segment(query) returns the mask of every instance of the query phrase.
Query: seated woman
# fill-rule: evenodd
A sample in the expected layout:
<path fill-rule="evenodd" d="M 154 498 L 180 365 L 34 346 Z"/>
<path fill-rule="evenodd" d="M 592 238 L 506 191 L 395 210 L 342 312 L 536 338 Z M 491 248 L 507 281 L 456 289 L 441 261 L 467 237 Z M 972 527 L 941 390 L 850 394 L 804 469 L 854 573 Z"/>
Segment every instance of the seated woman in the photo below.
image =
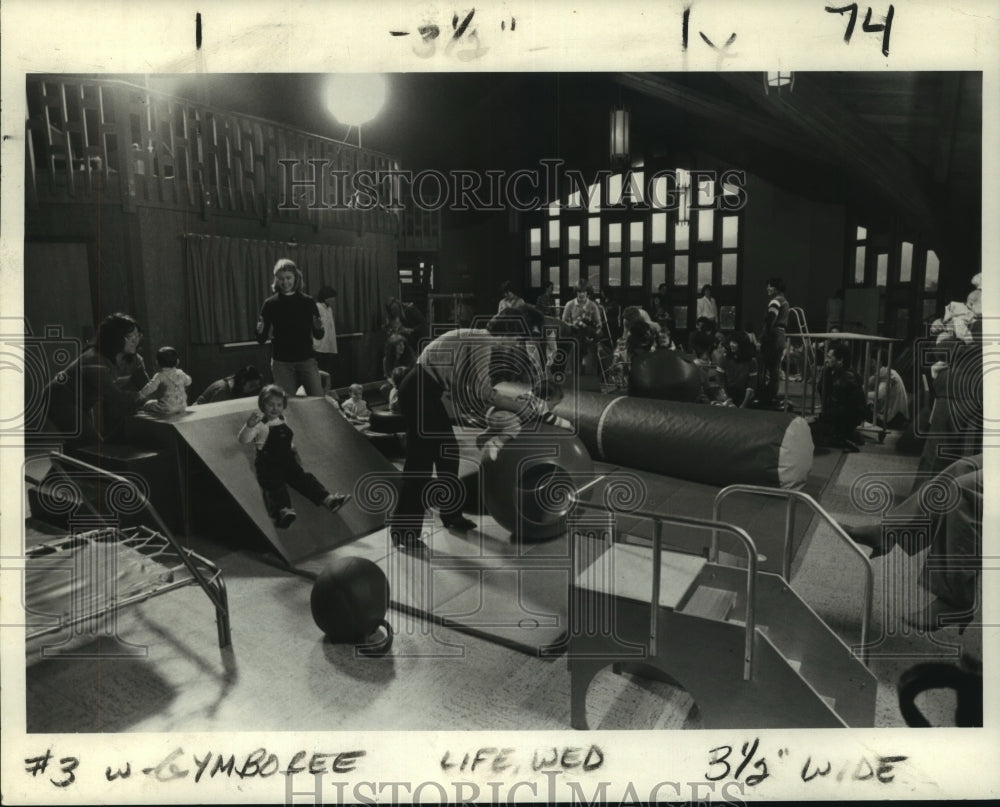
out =
<path fill-rule="evenodd" d="M 388 337 L 385 346 L 383 358 L 383 376 L 388 381 L 391 377 L 393 370 L 400 366 L 408 368 L 416 363 L 416 354 L 404 335 L 400 333 L 394 333 Z"/>
<path fill-rule="evenodd" d="M 247 397 L 256 396 L 262 388 L 262 377 L 260 371 L 253 365 L 246 365 L 238 370 L 232 375 L 218 380 L 209 385 L 197 399 L 196 404 L 210 403 Z"/>
<path fill-rule="evenodd" d="M 142 336 L 135 319 L 125 313 L 115 313 L 108 316 L 99 324 L 94 344 L 47 385 L 46 394 L 49 405 L 47 416 L 51 426 L 67 437 L 65 447 L 69 454 L 73 448 L 115 440 L 119 437 L 126 417 L 135 412 L 139 404 L 139 391 L 150 381 L 142 359 L 137 353 Z"/>
<path fill-rule="evenodd" d="M 758 381 L 758 369 L 755 349 L 747 334 L 741 331 L 736 331 L 729 337 L 726 355 L 717 363 L 725 378 L 725 389 L 727 396 L 741 408 L 747 408 L 753 401 Z"/>
<path fill-rule="evenodd" d="M 910 417 L 908 397 L 903 380 L 899 373 L 884 366 L 880 366 L 877 376 L 877 384 L 875 374 L 868 379 L 867 396 L 870 408 L 869 417 L 870 422 L 877 422 L 892 428 L 901 428 Z M 877 396 L 878 412 L 874 411 Z"/>
<path fill-rule="evenodd" d="M 835 342 L 826 349 L 824 370 L 818 386 L 821 399 L 821 411 L 817 420 L 810 425 L 815 446 L 838 448 L 857 453 L 859 447 L 856 441 L 856 428 L 863 423 L 866 412 L 866 400 L 860 379 L 850 366 L 851 350 L 845 342 Z"/>

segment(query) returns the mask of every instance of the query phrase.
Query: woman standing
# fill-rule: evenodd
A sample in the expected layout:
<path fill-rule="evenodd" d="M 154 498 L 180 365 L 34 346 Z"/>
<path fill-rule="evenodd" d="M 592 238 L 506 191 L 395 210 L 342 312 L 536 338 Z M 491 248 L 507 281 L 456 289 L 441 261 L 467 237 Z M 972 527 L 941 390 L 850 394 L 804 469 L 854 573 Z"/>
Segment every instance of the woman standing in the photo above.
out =
<path fill-rule="evenodd" d="M 107 316 L 99 325 L 94 345 L 88 349 L 64 371 L 51 380 L 47 387 L 48 421 L 61 433 L 67 436 L 66 449 L 104 442 L 115 439 L 126 417 L 136 411 L 139 401 L 139 391 L 149 380 L 142 358 L 137 353 L 142 335 L 134 318 L 121 312 Z"/>
<path fill-rule="evenodd" d="M 313 352 L 313 339 L 322 339 L 324 332 L 316 301 L 302 291 L 303 279 L 301 272 L 293 261 L 284 257 L 276 262 L 273 272 L 272 295 L 263 302 L 257 325 L 257 340 L 262 345 L 271 336 L 272 354 L 271 367 L 274 382 L 292 396 L 301 384 L 308 396 L 323 396 L 323 389 L 317 361 Z"/>
<path fill-rule="evenodd" d="M 324 333 L 322 337 L 313 341 L 313 348 L 317 358 L 319 369 L 329 374 L 331 378 L 330 385 L 335 388 L 338 384 L 337 362 L 338 356 L 338 351 L 334 312 L 334 308 L 338 294 L 336 290 L 325 284 L 318 291 L 316 295 L 316 303 Z"/>

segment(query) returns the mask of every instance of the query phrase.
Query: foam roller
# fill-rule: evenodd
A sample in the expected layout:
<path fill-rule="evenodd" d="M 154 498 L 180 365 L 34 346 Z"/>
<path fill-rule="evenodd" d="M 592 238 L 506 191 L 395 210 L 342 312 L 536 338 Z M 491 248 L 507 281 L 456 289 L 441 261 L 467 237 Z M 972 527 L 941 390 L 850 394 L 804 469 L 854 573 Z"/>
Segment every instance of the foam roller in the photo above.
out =
<path fill-rule="evenodd" d="M 683 479 L 722 487 L 731 484 L 753 484 L 797 489 L 805 482 L 812 465 L 813 444 L 809 426 L 803 418 L 787 413 L 608 395 L 590 392 L 568 393 L 554 408 L 555 413 L 575 424 L 580 437 L 594 459 Z M 497 406 L 504 407 L 524 388 L 514 384 L 498 385 Z"/>

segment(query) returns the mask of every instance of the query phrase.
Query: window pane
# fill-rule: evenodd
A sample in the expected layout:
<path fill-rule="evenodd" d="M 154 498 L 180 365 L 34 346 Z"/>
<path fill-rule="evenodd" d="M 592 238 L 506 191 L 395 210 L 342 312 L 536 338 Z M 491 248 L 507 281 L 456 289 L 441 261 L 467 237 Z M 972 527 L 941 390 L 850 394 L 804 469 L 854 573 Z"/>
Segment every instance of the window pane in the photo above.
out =
<path fill-rule="evenodd" d="M 675 328 L 680 329 L 688 328 L 688 310 L 687 306 L 674 306 L 674 324 Z"/>
<path fill-rule="evenodd" d="M 923 308 L 922 319 L 926 322 L 934 319 L 938 317 L 938 307 L 936 299 L 930 298 L 932 299 L 924 299 L 923 304 Z"/>
<path fill-rule="evenodd" d="M 608 206 L 614 206 L 621 204 L 623 191 L 623 183 L 621 174 L 617 174 L 610 177 L 608 181 Z"/>
<path fill-rule="evenodd" d="M 736 307 L 732 305 L 727 305 L 719 307 L 720 329 L 725 330 L 736 330 L 736 317 L 735 315 Z"/>
<path fill-rule="evenodd" d="M 658 176 L 651 183 L 649 205 L 657 210 L 663 210 L 667 208 L 670 200 L 668 196 L 669 188 L 666 176 Z"/>
<path fill-rule="evenodd" d="M 600 269 L 600 265 L 595 264 L 587 265 L 587 273 L 584 279 L 587 280 L 590 285 L 598 289 L 601 285 L 600 280 L 601 274 Z"/>
<path fill-rule="evenodd" d="M 859 241 L 865 240 L 867 236 L 866 228 L 859 226 L 858 225 L 857 230 L 856 240 Z"/>
<path fill-rule="evenodd" d="M 548 209 L 548 214 L 551 216 L 558 216 L 559 214 L 561 205 L 558 201 L 554 201 L 549 204 Z"/>
<path fill-rule="evenodd" d="M 570 209 L 579 209 L 581 206 L 581 195 L 579 191 L 575 191 L 569 195 L 567 199 L 567 207 Z"/>
<path fill-rule="evenodd" d="M 622 225 L 619 223 L 611 223 L 608 227 L 609 232 L 608 239 L 608 249 L 612 252 L 617 252 L 621 251 Z"/>
<path fill-rule="evenodd" d="M 907 242 L 903 242 L 901 246 L 900 269 L 900 274 L 899 279 L 901 283 L 910 282 L 912 277 L 912 259 L 913 247 L 912 243 Z"/>
<path fill-rule="evenodd" d="M 590 194 L 588 207 L 588 211 L 592 213 L 600 212 L 601 208 L 601 187 L 600 183 L 598 183 L 590 186 Z"/>
<path fill-rule="evenodd" d="M 725 253 L 722 255 L 721 270 L 721 284 L 724 286 L 733 286 L 737 284 L 738 280 L 738 273 L 737 269 L 738 263 L 736 253 Z"/>
<path fill-rule="evenodd" d="M 575 225 L 567 228 L 567 249 L 569 254 L 578 254 L 580 250 L 580 225 Z"/>
<path fill-rule="evenodd" d="M 713 237 L 714 210 L 703 210 L 698 212 L 698 238 L 699 242 L 711 241 Z"/>
<path fill-rule="evenodd" d="M 532 228 L 530 231 L 530 255 L 541 255 L 541 228 Z"/>
<path fill-rule="evenodd" d="M 856 255 L 854 277 L 854 282 L 857 284 L 863 284 L 865 276 L 865 246 L 858 246 L 856 249 Z"/>
<path fill-rule="evenodd" d="M 579 284 L 580 276 L 580 263 L 579 259 L 569 259 L 567 262 L 567 281 L 569 288 L 573 288 Z"/>
<path fill-rule="evenodd" d="M 887 283 L 888 255 L 884 253 L 877 254 L 876 288 L 885 288 Z"/>
<path fill-rule="evenodd" d="M 739 220 L 737 216 L 726 216 L 722 218 L 722 248 L 734 248 L 738 246 L 738 232 Z"/>
<path fill-rule="evenodd" d="M 608 286 L 621 286 L 621 257 L 610 257 L 608 263 Z"/>
<path fill-rule="evenodd" d="M 530 263 L 530 286 L 541 286 L 541 260 L 532 260 Z"/>
<path fill-rule="evenodd" d="M 653 263 L 651 267 L 651 273 L 650 286 L 654 289 L 658 288 L 660 284 L 666 282 L 666 263 Z"/>
<path fill-rule="evenodd" d="M 549 222 L 548 234 L 549 236 L 549 248 L 556 248 L 559 246 L 560 228 L 560 224 L 558 219 L 554 219 Z"/>
<path fill-rule="evenodd" d="M 702 180 L 698 186 L 698 194 L 697 196 L 699 205 L 708 205 L 713 202 L 715 195 L 714 182 L 711 180 Z"/>
<path fill-rule="evenodd" d="M 927 291 L 936 291 L 938 287 L 938 279 L 939 263 L 935 252 L 928 249 L 927 256 L 924 289 Z"/>
<path fill-rule="evenodd" d="M 687 223 L 676 222 L 674 228 L 675 248 L 679 250 L 687 249 L 689 245 L 689 227 Z"/>
<path fill-rule="evenodd" d="M 643 260 L 641 256 L 634 256 L 630 258 L 629 271 L 629 286 L 643 286 Z"/>
<path fill-rule="evenodd" d="M 713 283 L 712 276 L 712 262 L 699 262 L 697 272 L 697 288 L 700 290 L 705 285 L 710 285 Z"/>
<path fill-rule="evenodd" d="M 601 242 L 601 221 L 599 217 L 590 217 L 588 220 L 588 246 L 599 246 Z"/>
<path fill-rule="evenodd" d="M 676 255 L 674 258 L 674 264 L 673 281 L 674 285 L 683 286 L 688 285 L 689 270 L 688 261 L 688 256 L 684 255 Z"/>
<path fill-rule="evenodd" d="M 652 243 L 666 243 L 666 237 L 667 213 L 652 213 L 651 239 Z"/>
<path fill-rule="evenodd" d="M 641 222 L 630 222 L 630 252 L 641 252 L 643 247 L 644 224 Z"/>
<path fill-rule="evenodd" d="M 561 287 L 560 282 L 560 273 L 558 267 L 549 267 L 547 274 L 548 275 L 547 279 L 553 282 L 553 292 L 558 293 Z"/>
<path fill-rule="evenodd" d="M 626 188 L 633 202 L 640 203 L 644 201 L 644 192 L 643 188 L 644 180 L 644 171 L 634 171 L 626 175 L 628 182 Z"/>

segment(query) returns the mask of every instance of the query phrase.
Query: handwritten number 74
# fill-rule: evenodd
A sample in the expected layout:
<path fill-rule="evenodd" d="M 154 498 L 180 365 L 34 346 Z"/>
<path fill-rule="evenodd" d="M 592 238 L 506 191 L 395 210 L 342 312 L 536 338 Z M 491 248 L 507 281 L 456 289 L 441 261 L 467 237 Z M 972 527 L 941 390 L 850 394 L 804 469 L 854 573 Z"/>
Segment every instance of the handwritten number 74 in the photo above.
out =
<path fill-rule="evenodd" d="M 883 23 L 871 23 L 872 7 L 868 6 L 862 26 L 862 30 L 866 32 L 883 32 L 882 43 L 882 52 L 884 56 L 889 56 L 889 44 L 894 13 L 894 6 L 890 4 L 886 15 L 883 19 Z M 842 15 L 849 12 L 850 14 L 844 37 L 845 43 L 849 43 L 853 34 L 858 14 L 858 3 L 853 3 L 847 6 L 839 7 L 826 7 L 825 10 L 830 13 L 836 13 Z"/>

